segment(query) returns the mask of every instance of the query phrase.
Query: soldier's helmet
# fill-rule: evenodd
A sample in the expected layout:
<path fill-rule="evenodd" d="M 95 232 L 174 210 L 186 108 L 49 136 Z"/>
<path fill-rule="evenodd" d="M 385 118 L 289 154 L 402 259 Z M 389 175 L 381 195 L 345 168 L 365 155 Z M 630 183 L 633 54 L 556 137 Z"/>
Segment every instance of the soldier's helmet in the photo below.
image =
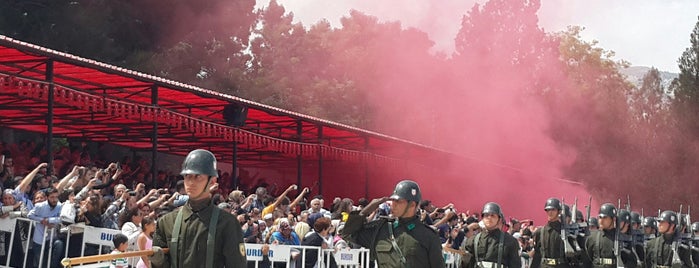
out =
<path fill-rule="evenodd" d="M 561 203 L 559 199 L 555 198 L 548 198 L 545 204 L 545 210 L 549 210 L 554 209 L 558 210 L 560 213 L 561 209 Z"/>
<path fill-rule="evenodd" d="M 616 208 L 613 204 L 609 203 L 602 204 L 599 210 L 599 214 L 598 217 L 607 217 L 616 218 L 616 214 L 617 212 Z"/>
<path fill-rule="evenodd" d="M 599 226 L 598 219 L 595 217 L 590 217 L 588 220 L 588 224 L 591 228 L 593 226 L 599 228 Z"/>
<path fill-rule="evenodd" d="M 639 213 L 634 211 L 635 212 L 631 212 L 631 223 L 634 224 L 638 224 L 640 225 L 642 223 L 641 216 Z"/>
<path fill-rule="evenodd" d="M 570 217 L 572 218 L 570 206 L 569 206 L 566 204 L 564 204 L 564 209 L 565 215 L 566 217 Z"/>
<path fill-rule="evenodd" d="M 575 219 L 576 222 L 580 222 L 585 220 L 584 219 L 582 211 L 578 210 L 576 210 Z"/>
<path fill-rule="evenodd" d="M 699 222 L 693 222 L 691 226 L 692 232 L 699 232 Z"/>
<path fill-rule="evenodd" d="M 643 220 L 642 226 L 645 227 L 650 227 L 654 229 L 657 229 L 656 219 L 652 217 L 645 217 Z"/>
<path fill-rule="evenodd" d="M 630 212 L 625 209 L 620 209 L 618 212 L 618 218 L 619 222 L 631 223 L 631 216 Z"/>
<path fill-rule="evenodd" d="M 395 188 L 392 195 L 391 194 L 390 199 L 396 200 L 400 200 L 400 199 L 409 201 L 413 201 L 419 204 L 421 200 L 421 192 L 419 187 L 417 183 L 411 180 L 403 180 L 398 183 Z"/>
<path fill-rule="evenodd" d="M 671 224 L 677 225 L 678 223 L 678 219 L 677 214 L 673 211 L 668 211 L 663 211 L 658 218 L 658 222 L 663 222 L 663 221 L 667 222 Z"/>
<path fill-rule="evenodd" d="M 197 149 L 190 152 L 186 157 L 182 165 L 182 169 L 179 175 L 196 174 L 200 174 L 207 175 L 213 177 L 218 177 L 217 167 L 216 160 L 215 156 L 210 151 L 202 149 Z"/>
<path fill-rule="evenodd" d="M 496 214 L 502 219 L 504 218 L 500 205 L 494 202 L 489 202 L 484 205 L 481 215 L 482 217 L 486 214 Z"/>

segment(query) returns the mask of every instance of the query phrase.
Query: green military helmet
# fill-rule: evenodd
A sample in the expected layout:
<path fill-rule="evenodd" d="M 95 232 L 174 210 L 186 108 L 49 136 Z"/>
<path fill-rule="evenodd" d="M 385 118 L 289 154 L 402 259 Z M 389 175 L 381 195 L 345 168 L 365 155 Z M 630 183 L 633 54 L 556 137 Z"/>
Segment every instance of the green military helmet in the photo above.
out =
<path fill-rule="evenodd" d="M 576 222 L 584 222 L 584 219 L 583 214 L 581 210 L 576 210 L 575 219 Z"/>
<path fill-rule="evenodd" d="M 602 204 L 599 210 L 599 214 L 598 216 L 599 218 L 603 217 L 607 217 L 616 218 L 617 209 L 616 208 L 613 204 L 609 203 Z"/>
<path fill-rule="evenodd" d="M 621 222 L 631 223 L 631 216 L 630 212 L 625 209 L 620 209 L 618 213 L 618 220 Z"/>
<path fill-rule="evenodd" d="M 657 226 L 656 219 L 652 217 L 646 217 L 643 219 L 642 226 L 645 227 L 649 227 L 653 229 L 657 229 Z"/>
<path fill-rule="evenodd" d="M 590 217 L 588 220 L 588 226 L 592 227 L 593 226 L 599 228 L 599 226 L 598 219 L 595 217 Z"/>
<path fill-rule="evenodd" d="M 548 198 L 545 204 L 545 210 L 550 210 L 555 209 L 559 211 L 560 213 L 561 209 L 561 203 L 559 199 L 555 198 Z"/>
<path fill-rule="evenodd" d="M 564 205 L 564 212 L 566 217 L 570 217 L 573 218 L 572 214 L 571 213 L 571 209 L 569 205 L 565 204 Z"/>
<path fill-rule="evenodd" d="M 663 222 L 663 221 L 667 222 L 671 224 L 677 225 L 678 223 L 678 219 L 677 214 L 673 211 L 668 211 L 663 211 L 658 218 L 658 222 Z"/>
<path fill-rule="evenodd" d="M 197 149 L 190 152 L 186 157 L 182 165 L 182 169 L 180 175 L 196 174 L 200 174 L 207 175 L 213 177 L 218 177 L 217 167 L 216 160 L 215 156 L 210 151 L 202 149 Z"/>
<path fill-rule="evenodd" d="M 388 198 L 395 200 L 400 200 L 400 199 L 409 201 L 413 201 L 419 204 L 421 200 L 421 192 L 419 187 L 417 183 L 411 180 L 403 180 L 398 183 L 395 188 L 392 195 Z"/>
<path fill-rule="evenodd" d="M 484 215 L 489 214 L 496 214 L 502 219 L 504 218 L 500 205 L 494 202 L 489 202 L 484 205 L 481 215 L 481 217 L 484 217 Z"/>
<path fill-rule="evenodd" d="M 633 211 L 632 213 L 631 211 L 631 223 L 634 224 L 639 224 L 639 226 L 642 222 L 641 215 L 637 212 Z"/>

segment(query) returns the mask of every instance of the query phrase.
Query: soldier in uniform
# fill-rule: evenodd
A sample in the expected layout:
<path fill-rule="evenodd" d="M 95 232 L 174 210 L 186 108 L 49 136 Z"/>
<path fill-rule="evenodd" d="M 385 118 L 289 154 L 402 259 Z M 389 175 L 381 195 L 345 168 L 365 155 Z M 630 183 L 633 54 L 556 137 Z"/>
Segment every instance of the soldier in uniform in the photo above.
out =
<path fill-rule="evenodd" d="M 606 268 L 617 267 L 617 257 L 615 247 L 615 242 L 617 233 L 616 229 L 617 211 L 616 207 L 610 203 L 606 203 L 600 206 L 598 220 L 600 229 L 591 233 L 590 237 L 586 241 L 586 258 L 594 268 Z M 637 263 L 636 259 L 632 257 L 633 253 L 627 249 L 623 250 L 619 249 L 623 252 L 620 257 L 624 267 L 635 267 Z"/>
<path fill-rule="evenodd" d="M 344 239 L 370 249 L 371 261 L 377 260 L 379 267 L 401 267 L 416 268 L 445 267 L 445 262 L 442 253 L 442 248 L 439 237 L 435 231 L 428 226 L 422 223 L 416 213 L 421 199 L 421 194 L 418 184 L 410 180 L 403 180 L 397 184 L 391 196 L 374 199 L 362 211 L 354 211 L 350 213 L 342 233 Z M 367 222 L 367 217 L 373 213 L 382 203 L 392 199 L 391 209 L 392 218 L 382 217 L 375 221 Z"/>
<path fill-rule="evenodd" d="M 619 230 L 619 237 L 617 237 L 620 243 L 622 259 L 628 259 L 629 264 L 627 266 L 625 260 L 625 267 L 633 268 L 639 266 L 639 259 L 643 259 L 643 251 L 637 252 L 635 248 L 635 239 L 633 231 L 631 226 L 632 220 L 632 214 L 628 211 L 624 209 L 620 209 L 617 221 L 618 226 Z"/>
<path fill-rule="evenodd" d="M 645 268 L 659 268 L 682 267 L 693 267 L 690 265 L 684 265 L 692 262 L 689 259 L 689 252 L 681 250 L 683 248 L 676 246 L 678 235 L 675 229 L 679 223 L 678 218 L 676 213 L 672 211 L 663 211 L 658 218 L 658 236 L 647 243 L 645 250 Z"/>
<path fill-rule="evenodd" d="M 546 268 L 555 267 L 561 268 L 565 267 L 569 267 L 569 265 L 565 255 L 565 245 L 563 240 L 561 237 L 561 232 L 563 225 L 560 218 L 561 206 L 560 200 L 555 198 L 550 198 L 546 201 L 544 210 L 546 211 L 548 221 L 546 225 L 536 230 L 533 235 L 534 243 L 534 256 L 531 264 L 531 268 L 537 268 L 542 267 Z"/>
<path fill-rule="evenodd" d="M 513 237 L 500 229 L 503 222 L 504 216 L 500 207 L 497 203 L 491 202 L 485 204 L 481 214 L 485 227 L 483 231 L 472 237 L 465 243 L 464 249 L 473 255 L 465 261 L 467 268 L 521 268 L 521 259 L 519 253 L 520 250 L 518 241 Z"/>
<path fill-rule="evenodd" d="M 593 230 L 594 231 L 599 229 L 599 225 L 597 217 L 590 217 L 588 220 L 588 222 L 589 234 L 591 234 Z"/>
<path fill-rule="evenodd" d="M 695 222 L 691 224 L 691 229 L 693 233 L 692 238 L 693 238 L 691 242 L 692 246 L 691 250 L 692 260 L 695 266 L 699 266 L 699 222 Z"/>
<path fill-rule="evenodd" d="M 653 217 L 645 217 L 642 223 L 643 228 L 643 232 L 645 237 L 646 242 L 657 237 L 657 226 L 656 219 Z"/>
<path fill-rule="evenodd" d="M 218 176 L 215 156 L 207 150 L 199 149 L 190 152 L 183 162 L 181 174 L 184 178 L 185 190 L 189 197 L 188 201 L 178 210 L 165 215 L 158 220 L 157 227 L 153 237 L 153 248 L 155 253 L 151 260 L 153 267 L 210 267 L 245 267 L 247 263 L 240 222 L 232 214 L 223 212 L 212 203 L 212 196 L 209 189 L 216 181 Z M 169 252 L 164 254 L 161 248 L 169 248 Z"/>

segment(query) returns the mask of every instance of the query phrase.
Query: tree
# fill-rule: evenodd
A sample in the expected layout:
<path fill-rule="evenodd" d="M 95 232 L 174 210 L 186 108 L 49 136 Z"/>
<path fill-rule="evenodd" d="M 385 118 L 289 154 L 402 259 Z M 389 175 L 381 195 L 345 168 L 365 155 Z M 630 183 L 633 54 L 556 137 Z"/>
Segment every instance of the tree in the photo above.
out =
<path fill-rule="evenodd" d="M 696 136 L 699 135 L 699 20 L 690 35 L 690 41 L 691 45 L 684 51 L 678 61 L 678 65 L 680 72 L 678 77 L 672 84 L 671 88 L 674 93 L 677 116 L 683 117 L 687 127 L 688 135 Z"/>
<path fill-rule="evenodd" d="M 153 49 L 153 40 L 148 33 L 150 27 L 144 24 L 137 15 L 137 9 L 132 1 L 71 1 L 59 0 L 55 1 L 39 0 L 30 1 L 11 0 L 0 2 L 0 33 L 24 41 L 48 47 L 60 51 L 76 54 L 81 56 L 131 68 L 139 65 L 143 59 L 148 57 Z"/>

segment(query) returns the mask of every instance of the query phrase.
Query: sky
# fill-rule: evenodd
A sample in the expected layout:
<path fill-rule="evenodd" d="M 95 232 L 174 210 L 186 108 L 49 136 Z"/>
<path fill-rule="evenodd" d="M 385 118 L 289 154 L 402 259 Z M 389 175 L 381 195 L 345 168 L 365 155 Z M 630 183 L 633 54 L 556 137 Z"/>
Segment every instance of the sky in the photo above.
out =
<path fill-rule="evenodd" d="M 541 0 L 541 7 L 539 11 L 540 26 L 547 32 L 555 32 L 563 30 L 569 25 L 576 25 L 586 27 L 581 35 L 586 41 L 597 40 L 601 48 L 614 51 L 617 59 L 625 59 L 635 66 L 653 66 L 662 71 L 678 72 L 677 60 L 685 49 L 690 45 L 689 36 L 698 20 L 699 12 L 699 1 L 693 0 L 562 0 Z M 378 1 L 360 0 L 276 0 L 290 12 L 294 13 L 295 21 L 310 25 L 322 19 L 327 19 L 335 28 L 340 26 L 339 18 L 348 15 L 350 10 L 354 9 L 387 21 L 401 21 L 404 27 L 415 27 L 427 32 L 435 44 L 434 50 L 450 53 L 453 49 L 453 39 L 458 31 L 462 16 L 476 3 L 483 3 L 487 1 L 461 0 L 382 0 Z M 266 5 L 270 0 L 258 0 L 258 7 Z"/>

